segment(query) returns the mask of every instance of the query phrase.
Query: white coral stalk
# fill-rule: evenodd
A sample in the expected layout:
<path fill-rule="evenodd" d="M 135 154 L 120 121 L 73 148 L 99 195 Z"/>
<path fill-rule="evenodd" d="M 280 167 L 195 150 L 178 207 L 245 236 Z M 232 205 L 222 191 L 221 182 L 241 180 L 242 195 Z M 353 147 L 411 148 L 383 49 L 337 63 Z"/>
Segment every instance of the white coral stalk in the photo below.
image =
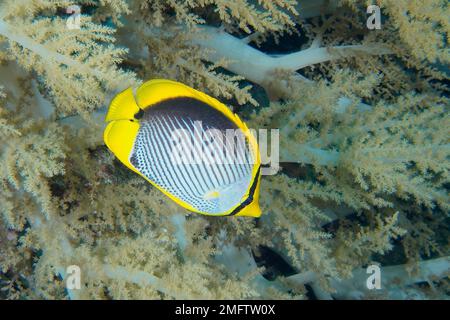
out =
<path fill-rule="evenodd" d="M 49 50 L 44 46 L 34 41 L 30 38 L 19 33 L 16 28 L 14 28 L 2 20 L 0 18 L 0 34 L 8 39 L 17 43 L 23 47 L 34 52 L 42 58 L 48 60 L 52 60 L 59 63 L 64 64 L 68 66 L 80 68 L 84 68 L 84 66 L 80 65 L 77 61 L 56 52 Z M 96 75 L 100 75 L 102 74 L 94 70 L 90 70 Z"/>
<path fill-rule="evenodd" d="M 293 74 L 297 70 L 320 63 L 364 54 L 369 55 L 383 55 L 392 53 L 386 46 L 375 44 L 369 44 L 329 47 L 313 47 L 293 53 L 284 55 L 276 56 L 269 55 L 249 45 L 246 40 L 237 38 L 225 32 L 221 29 L 208 26 L 200 26 L 201 31 L 200 36 L 192 40 L 192 43 L 209 50 L 208 58 L 212 62 L 216 62 L 224 60 L 230 61 L 227 69 L 248 79 L 253 82 L 266 87 L 272 80 L 277 71 L 288 71 L 292 73 L 294 77 L 299 78 L 299 74 Z M 285 91 L 288 89 L 281 84 L 280 89 Z"/>
<path fill-rule="evenodd" d="M 424 261 L 417 262 L 418 270 L 415 274 L 408 273 L 408 265 L 398 265 L 381 267 L 381 290 L 387 294 L 389 299 L 404 299 L 408 298 L 405 294 L 405 288 L 420 282 L 428 282 L 434 279 L 440 279 L 449 275 L 450 265 L 450 257 L 443 257 Z M 370 290 L 367 289 L 366 283 L 369 276 L 364 268 L 354 270 L 351 278 L 342 280 L 332 279 L 331 284 L 335 292 L 333 296 L 340 299 L 360 299 L 366 297 Z M 293 286 L 299 286 L 307 283 L 314 284 L 315 293 L 318 293 L 322 298 L 326 299 L 319 286 L 315 283 L 316 277 L 314 273 L 310 272 L 306 272 L 291 276 L 286 279 L 287 283 Z"/>

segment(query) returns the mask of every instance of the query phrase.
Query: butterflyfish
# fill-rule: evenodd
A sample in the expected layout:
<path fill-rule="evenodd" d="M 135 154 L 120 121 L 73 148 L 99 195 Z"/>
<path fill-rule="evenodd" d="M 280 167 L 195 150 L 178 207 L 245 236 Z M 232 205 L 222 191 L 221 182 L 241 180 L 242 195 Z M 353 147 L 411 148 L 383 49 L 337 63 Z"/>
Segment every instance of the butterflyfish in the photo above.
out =
<path fill-rule="evenodd" d="M 255 137 L 240 118 L 221 102 L 210 96 L 178 82 L 162 79 L 154 79 L 143 84 L 134 92 L 131 87 L 118 94 L 111 102 L 105 119 L 104 142 L 113 154 L 127 167 L 141 176 L 175 202 L 188 210 L 205 215 L 220 216 L 230 215 L 258 217 L 262 214 L 258 203 L 260 183 L 260 169 L 261 165 L 259 148 Z"/>

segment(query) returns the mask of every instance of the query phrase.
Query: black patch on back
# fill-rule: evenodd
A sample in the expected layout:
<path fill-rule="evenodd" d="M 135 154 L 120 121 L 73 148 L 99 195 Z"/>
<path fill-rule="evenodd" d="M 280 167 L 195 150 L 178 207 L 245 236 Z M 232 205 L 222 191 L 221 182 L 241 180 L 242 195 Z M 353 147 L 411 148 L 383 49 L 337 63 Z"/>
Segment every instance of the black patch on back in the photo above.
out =
<path fill-rule="evenodd" d="M 169 116 L 181 119 L 190 119 L 193 121 L 202 121 L 202 125 L 221 130 L 232 129 L 238 129 L 237 125 L 220 112 L 213 107 L 197 99 L 189 97 L 179 97 L 175 98 L 167 99 L 152 105 L 143 108 L 144 113 L 142 117 L 141 121 L 149 120 L 153 117 L 165 116 Z"/>

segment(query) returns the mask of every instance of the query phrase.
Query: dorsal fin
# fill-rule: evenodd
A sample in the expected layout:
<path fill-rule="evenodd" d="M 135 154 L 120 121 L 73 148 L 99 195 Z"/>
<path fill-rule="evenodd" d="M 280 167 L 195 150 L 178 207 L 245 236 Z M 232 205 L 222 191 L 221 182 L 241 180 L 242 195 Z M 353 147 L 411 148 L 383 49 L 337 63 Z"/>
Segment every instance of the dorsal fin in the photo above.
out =
<path fill-rule="evenodd" d="M 136 103 L 134 97 L 132 88 L 128 88 L 120 93 L 112 100 L 105 118 L 105 122 L 109 122 L 115 120 L 130 120 L 134 119 L 134 115 L 140 111 L 140 109 Z"/>
<path fill-rule="evenodd" d="M 250 132 L 245 123 L 232 111 L 225 105 L 216 99 L 202 92 L 185 85 L 179 82 L 165 79 L 153 79 L 142 84 L 136 91 L 136 100 L 140 108 L 144 109 L 150 106 L 155 105 L 159 102 L 170 98 L 183 97 L 189 97 L 197 99 L 209 105 L 222 113 L 239 127 L 247 137 L 252 147 L 254 157 L 256 162 L 260 163 L 259 147 L 255 138 Z"/>

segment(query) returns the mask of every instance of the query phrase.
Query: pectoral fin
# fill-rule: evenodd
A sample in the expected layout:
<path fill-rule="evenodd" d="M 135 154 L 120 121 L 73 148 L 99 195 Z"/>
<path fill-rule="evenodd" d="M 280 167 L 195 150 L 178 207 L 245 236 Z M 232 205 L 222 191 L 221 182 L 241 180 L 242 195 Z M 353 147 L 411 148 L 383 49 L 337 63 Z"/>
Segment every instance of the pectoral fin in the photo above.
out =
<path fill-rule="evenodd" d="M 133 93 L 132 88 L 128 88 L 122 92 L 117 95 L 112 101 L 108 110 L 107 114 L 105 118 L 105 122 L 109 122 L 115 120 L 129 120 L 134 119 L 134 115 L 138 113 L 140 109 L 136 103 Z"/>

